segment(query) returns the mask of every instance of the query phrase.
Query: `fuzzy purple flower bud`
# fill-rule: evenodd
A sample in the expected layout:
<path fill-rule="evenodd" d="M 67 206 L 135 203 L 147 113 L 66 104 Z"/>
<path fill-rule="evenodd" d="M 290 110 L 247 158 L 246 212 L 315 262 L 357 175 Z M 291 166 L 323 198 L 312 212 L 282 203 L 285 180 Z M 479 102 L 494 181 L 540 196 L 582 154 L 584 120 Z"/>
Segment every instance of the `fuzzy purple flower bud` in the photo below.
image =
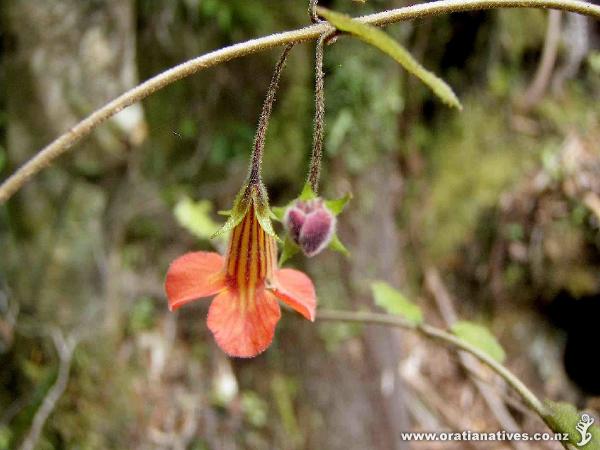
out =
<path fill-rule="evenodd" d="M 284 223 L 290 237 L 301 249 L 306 256 L 311 257 L 321 252 L 330 242 L 334 234 L 336 221 L 335 217 L 327 208 L 321 198 L 311 199 L 313 200 L 304 201 L 298 200 L 286 211 Z"/>

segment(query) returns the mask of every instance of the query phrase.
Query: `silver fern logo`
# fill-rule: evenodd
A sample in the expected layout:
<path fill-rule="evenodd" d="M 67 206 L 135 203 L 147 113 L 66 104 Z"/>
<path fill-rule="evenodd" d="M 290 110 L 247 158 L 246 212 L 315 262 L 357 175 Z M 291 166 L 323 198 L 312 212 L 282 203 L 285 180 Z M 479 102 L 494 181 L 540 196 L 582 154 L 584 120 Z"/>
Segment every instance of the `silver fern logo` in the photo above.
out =
<path fill-rule="evenodd" d="M 589 443 L 592 438 L 592 434 L 588 430 L 594 422 L 594 418 L 587 414 L 583 414 L 580 420 L 575 427 L 581 437 L 580 442 L 576 443 L 579 448 Z"/>

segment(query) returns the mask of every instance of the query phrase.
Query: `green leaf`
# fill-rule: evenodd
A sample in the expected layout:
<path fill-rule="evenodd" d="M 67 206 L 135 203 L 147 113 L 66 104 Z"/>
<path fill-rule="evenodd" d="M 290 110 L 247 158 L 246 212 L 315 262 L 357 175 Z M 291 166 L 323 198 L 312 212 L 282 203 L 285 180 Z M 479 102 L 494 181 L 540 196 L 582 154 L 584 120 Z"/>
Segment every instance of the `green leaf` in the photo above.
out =
<path fill-rule="evenodd" d="M 302 201 L 306 201 L 314 199 L 317 197 L 312 188 L 309 182 L 306 182 L 300 195 L 298 198 Z"/>
<path fill-rule="evenodd" d="M 549 413 L 545 416 L 545 420 L 553 431 L 567 434 L 569 438 L 569 442 L 579 448 L 586 450 L 600 450 L 600 427 L 593 425 L 587 429 L 587 433 L 591 433 L 591 438 L 587 444 L 579 446 L 578 444 L 583 442 L 581 433 L 576 429 L 576 425 L 584 419 L 584 412 L 579 412 L 572 404 L 547 400 L 544 403 Z M 589 414 L 586 418 L 593 419 Z"/>
<path fill-rule="evenodd" d="M 338 199 L 330 200 L 325 200 L 325 206 L 336 216 L 340 214 L 343 210 L 348 202 L 352 199 L 352 193 L 348 193 L 342 197 Z"/>
<path fill-rule="evenodd" d="M 286 235 L 284 240 L 281 254 L 279 260 L 279 266 L 281 267 L 285 262 L 296 254 L 300 251 L 299 247 L 292 241 L 290 237 Z"/>
<path fill-rule="evenodd" d="M 459 321 L 451 326 L 451 332 L 461 339 L 486 353 L 488 355 L 495 360 L 501 363 L 505 360 L 505 352 L 493 334 L 484 326 L 468 321 Z"/>
<path fill-rule="evenodd" d="M 381 281 L 378 281 L 371 284 L 371 288 L 373 293 L 375 304 L 382 308 L 388 313 L 400 315 L 416 326 L 417 325 L 423 322 L 423 315 L 420 307 L 409 300 L 399 291 L 395 289 L 385 282 Z"/>
<path fill-rule="evenodd" d="M 174 214 L 178 223 L 192 234 L 201 239 L 208 239 L 219 229 L 219 225 L 212 219 L 210 214 L 213 208 L 211 202 L 207 200 L 203 200 L 195 202 L 188 197 L 186 197 L 178 201 L 174 209 Z"/>
<path fill-rule="evenodd" d="M 334 234 L 328 246 L 328 248 L 332 250 L 342 254 L 348 257 L 350 256 L 350 252 L 349 251 L 340 240 L 336 233 Z"/>
<path fill-rule="evenodd" d="M 410 73 L 418 78 L 429 87 L 442 101 L 450 106 L 462 109 L 460 102 L 449 85 L 433 73 L 424 68 L 406 49 L 380 29 L 375 27 L 358 21 L 344 14 L 338 13 L 318 6 L 317 13 L 328 20 L 331 24 L 339 30 L 350 33 L 367 43 L 377 48 L 394 59 Z"/>

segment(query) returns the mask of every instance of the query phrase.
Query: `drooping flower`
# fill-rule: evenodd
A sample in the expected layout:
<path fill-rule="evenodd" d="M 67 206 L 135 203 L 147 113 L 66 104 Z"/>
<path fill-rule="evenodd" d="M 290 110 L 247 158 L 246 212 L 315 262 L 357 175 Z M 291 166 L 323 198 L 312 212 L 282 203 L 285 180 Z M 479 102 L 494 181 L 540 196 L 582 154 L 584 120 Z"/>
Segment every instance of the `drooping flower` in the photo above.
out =
<path fill-rule="evenodd" d="M 192 252 L 177 258 L 171 265 L 167 273 L 165 285 L 170 310 L 174 310 L 197 299 L 216 295 L 209 309 L 207 323 L 218 345 L 229 355 L 239 357 L 253 357 L 264 351 L 271 344 L 281 313 L 277 299 L 281 300 L 309 320 L 315 321 L 316 295 L 312 281 L 302 272 L 291 269 L 279 269 L 277 265 L 277 245 L 269 217 L 270 213 L 265 190 L 261 182 L 250 177 L 248 184 L 240 192 L 223 231 L 232 230 L 226 256 L 211 252 Z"/>

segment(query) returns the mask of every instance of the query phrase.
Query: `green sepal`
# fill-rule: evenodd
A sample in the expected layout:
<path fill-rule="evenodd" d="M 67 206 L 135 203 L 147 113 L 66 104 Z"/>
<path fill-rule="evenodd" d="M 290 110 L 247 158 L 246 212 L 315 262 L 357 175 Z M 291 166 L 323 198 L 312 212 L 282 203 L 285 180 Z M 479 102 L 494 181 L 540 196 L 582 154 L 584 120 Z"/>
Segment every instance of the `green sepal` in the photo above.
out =
<path fill-rule="evenodd" d="M 336 234 L 334 234 L 329 244 L 328 243 L 328 248 L 332 250 L 342 254 L 347 257 L 351 256 L 349 251 L 340 240 L 336 232 Z"/>
<path fill-rule="evenodd" d="M 241 190 L 237 194 L 232 208 L 231 208 L 229 217 L 222 227 L 211 236 L 211 239 L 215 238 L 225 233 L 230 231 L 242 221 L 250 206 L 251 201 L 251 197 L 249 194 L 250 185 L 244 185 Z"/>
<path fill-rule="evenodd" d="M 299 252 L 300 248 L 293 241 L 287 234 L 284 240 L 281 253 L 278 263 L 280 267 L 289 259 Z"/>
<path fill-rule="evenodd" d="M 302 201 L 306 201 L 311 200 L 317 198 L 317 196 L 313 190 L 309 182 L 306 182 L 301 193 L 298 198 L 298 199 Z"/>
<path fill-rule="evenodd" d="M 278 236 L 276 235 L 271 222 L 271 217 L 272 213 L 269 207 L 266 190 L 262 182 L 258 181 L 253 183 L 247 182 L 238 193 L 235 200 L 232 208 L 229 212 L 229 218 L 221 228 L 211 236 L 211 239 L 230 231 L 241 222 L 252 204 L 254 204 L 256 217 L 259 223 L 266 233 L 274 237 L 279 240 Z"/>
<path fill-rule="evenodd" d="M 337 199 L 329 200 L 325 200 L 324 204 L 334 216 L 338 216 L 344 209 L 348 202 L 352 199 L 352 195 L 350 192 L 345 195 Z"/>
<path fill-rule="evenodd" d="M 254 201 L 257 220 L 265 232 L 275 238 L 279 241 L 280 240 L 273 228 L 271 220 L 271 217 L 273 213 L 269 206 L 265 195 L 254 190 L 252 197 Z"/>

